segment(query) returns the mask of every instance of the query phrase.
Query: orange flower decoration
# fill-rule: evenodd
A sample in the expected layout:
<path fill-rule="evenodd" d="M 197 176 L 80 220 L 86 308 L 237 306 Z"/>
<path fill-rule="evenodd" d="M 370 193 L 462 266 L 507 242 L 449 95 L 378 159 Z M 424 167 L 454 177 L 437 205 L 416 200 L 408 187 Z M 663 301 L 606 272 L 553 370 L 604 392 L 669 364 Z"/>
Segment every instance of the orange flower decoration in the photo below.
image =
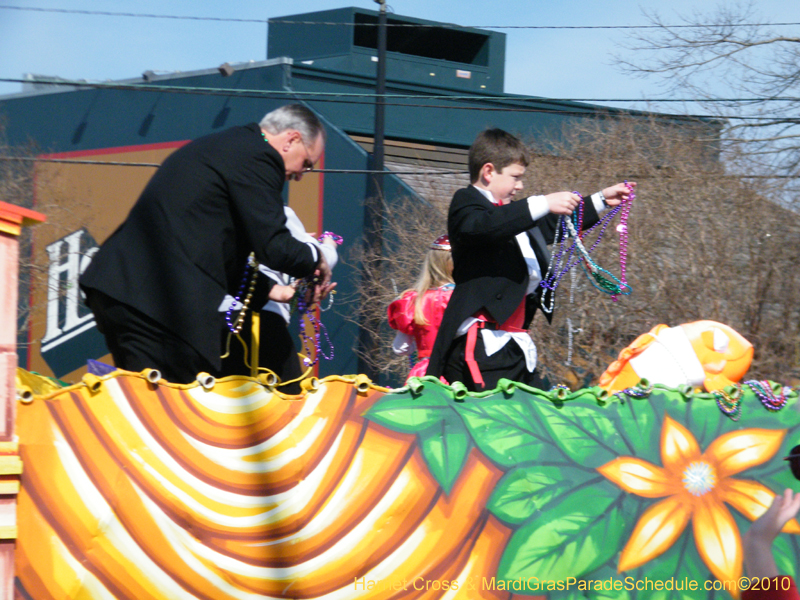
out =
<path fill-rule="evenodd" d="M 781 446 L 786 430 L 746 429 L 728 433 L 714 440 L 703 454 L 691 432 L 667 415 L 662 426 L 660 445 L 663 468 L 635 457 L 621 456 L 598 468 L 601 474 L 627 492 L 648 498 L 665 498 L 651 506 L 643 513 L 620 556 L 618 570 L 622 572 L 635 568 L 664 553 L 678 539 L 691 519 L 697 551 L 714 576 L 721 581 L 738 579 L 742 573 L 742 544 L 737 526 L 726 504 L 730 505 L 752 521 L 766 512 L 776 494 L 762 484 L 752 481 L 733 479 L 733 475 L 770 460 Z M 793 518 L 782 531 L 789 533 L 800 533 L 800 524 Z"/>

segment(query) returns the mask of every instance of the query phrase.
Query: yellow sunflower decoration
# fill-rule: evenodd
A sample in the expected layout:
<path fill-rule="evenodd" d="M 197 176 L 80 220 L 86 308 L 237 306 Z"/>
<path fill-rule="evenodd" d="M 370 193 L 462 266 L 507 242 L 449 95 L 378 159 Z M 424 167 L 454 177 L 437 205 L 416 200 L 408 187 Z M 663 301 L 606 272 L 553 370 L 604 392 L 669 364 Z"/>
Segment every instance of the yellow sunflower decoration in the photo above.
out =
<path fill-rule="evenodd" d="M 661 467 L 635 457 L 621 456 L 597 468 L 601 474 L 627 492 L 646 498 L 664 498 L 644 510 L 620 556 L 618 568 L 620 572 L 631 570 L 661 555 L 673 545 L 691 520 L 697 550 L 710 571 L 720 580 L 736 580 L 742 575 L 742 545 L 739 531 L 727 504 L 752 521 L 765 512 L 776 494 L 759 482 L 734 478 L 737 474 L 768 461 L 776 454 L 784 438 L 785 430 L 745 429 L 727 433 L 716 438 L 703 453 L 690 430 L 666 415 L 660 437 Z M 800 533 L 800 524 L 794 519 L 783 528 L 786 533 Z"/>

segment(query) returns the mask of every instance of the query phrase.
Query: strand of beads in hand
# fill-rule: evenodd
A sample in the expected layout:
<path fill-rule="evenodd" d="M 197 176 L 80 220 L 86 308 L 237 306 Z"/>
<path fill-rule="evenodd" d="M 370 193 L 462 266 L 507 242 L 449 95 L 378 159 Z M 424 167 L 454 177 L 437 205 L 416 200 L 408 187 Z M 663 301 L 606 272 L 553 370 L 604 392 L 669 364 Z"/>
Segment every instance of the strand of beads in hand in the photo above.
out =
<path fill-rule="evenodd" d="M 258 270 L 258 264 L 252 252 L 248 257 L 239 289 L 233 301 L 225 314 L 226 323 L 230 332 L 235 335 L 238 335 L 244 325 L 245 317 L 253 296 L 257 282 Z M 232 312 L 237 309 L 239 312 L 235 321 L 232 321 Z"/>
<path fill-rule="evenodd" d="M 331 232 L 325 231 L 317 238 L 319 242 L 323 242 L 325 238 L 329 238 L 333 240 L 337 245 L 342 245 L 343 241 L 343 237 Z"/>
<path fill-rule="evenodd" d="M 324 231 L 317 239 L 319 242 L 323 242 L 326 238 L 330 239 L 338 245 L 343 245 L 343 237 L 332 232 L 328 231 Z M 334 302 L 334 295 L 336 294 L 336 290 L 331 290 L 328 294 L 327 298 L 328 302 L 327 306 L 323 308 L 321 305 L 319 308 L 322 313 L 330 310 Z"/>
<path fill-rule="evenodd" d="M 570 218 L 560 217 L 555 234 L 554 249 L 547 272 L 540 284 L 546 290 L 555 291 L 564 275 L 580 263 L 593 286 L 610 295 L 614 301 L 621 295 L 629 295 L 633 292 L 626 280 L 628 233 L 627 225 L 632 202 L 635 196 L 632 186 L 625 181 L 630 197 L 608 211 L 601 220 L 585 231 L 581 231 L 584 198 L 577 192 L 573 192 L 582 199 Z M 620 223 L 616 228 L 620 235 L 620 274 L 619 278 L 600 266 L 592 259 L 591 254 L 599 244 L 608 227 L 617 214 L 621 214 Z M 551 314 L 554 308 L 554 294 L 550 293 L 550 304 L 543 303 L 542 309 Z M 598 236 L 588 250 L 582 241 L 594 232 Z"/>
<path fill-rule="evenodd" d="M 292 312 L 296 311 L 300 318 L 300 329 L 304 355 L 303 362 L 306 367 L 314 366 L 319 360 L 320 356 L 327 360 L 332 360 L 334 356 L 334 348 L 325 326 L 314 314 L 314 297 L 315 289 L 320 279 L 316 276 L 310 276 L 296 281 L 296 291 L 291 303 Z M 322 350 L 322 339 L 324 335 L 326 345 L 329 349 L 329 355 Z M 313 334 L 309 336 L 304 319 L 311 327 Z M 313 360 L 307 358 L 313 354 L 311 349 L 315 350 Z"/>

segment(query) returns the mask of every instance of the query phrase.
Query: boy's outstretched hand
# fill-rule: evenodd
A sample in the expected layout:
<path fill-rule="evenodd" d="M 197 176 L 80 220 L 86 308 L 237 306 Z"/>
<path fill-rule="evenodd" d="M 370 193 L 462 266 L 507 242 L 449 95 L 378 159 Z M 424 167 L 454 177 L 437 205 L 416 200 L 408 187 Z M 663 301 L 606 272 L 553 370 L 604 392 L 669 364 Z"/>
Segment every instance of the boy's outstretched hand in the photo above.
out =
<path fill-rule="evenodd" d="M 563 215 L 571 215 L 580 202 L 580 197 L 574 193 L 564 191 L 549 194 L 545 196 L 551 213 Z"/>
<path fill-rule="evenodd" d="M 619 205 L 624 200 L 629 199 L 631 191 L 628 186 L 634 190 L 637 184 L 636 182 L 629 182 L 627 183 L 619 183 L 613 186 L 603 189 L 602 192 L 605 197 L 606 204 L 613 207 Z"/>
<path fill-rule="evenodd" d="M 564 191 L 549 194 L 545 196 L 551 213 L 563 215 L 571 215 L 578 205 L 580 201 L 580 197 L 576 194 L 571 192 Z M 626 183 L 620 183 L 602 190 L 607 205 L 611 207 L 619 205 L 623 201 L 629 199 L 636 186 L 636 182 L 630 182 Z"/>

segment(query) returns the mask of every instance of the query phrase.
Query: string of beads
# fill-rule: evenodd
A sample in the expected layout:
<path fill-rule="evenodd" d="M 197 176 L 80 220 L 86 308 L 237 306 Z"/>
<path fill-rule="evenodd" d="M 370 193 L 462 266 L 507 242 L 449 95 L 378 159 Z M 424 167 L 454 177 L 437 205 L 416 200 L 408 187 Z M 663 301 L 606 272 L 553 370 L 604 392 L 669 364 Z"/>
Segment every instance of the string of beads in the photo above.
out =
<path fill-rule="evenodd" d="M 744 397 L 744 386 L 748 386 L 764 407 L 771 412 L 777 412 L 785 407 L 788 399 L 787 395 L 792 389 L 778 385 L 765 380 L 750 380 L 739 384 L 734 384 L 725 388 L 712 391 L 711 394 L 714 398 L 720 411 L 734 421 L 739 421 L 742 411 L 742 401 Z M 653 390 L 652 384 L 645 387 L 637 385 L 615 393 L 615 396 L 622 398 L 622 395 L 640 399 L 648 396 Z"/>
<path fill-rule="evenodd" d="M 552 313 L 555 303 L 555 291 L 565 274 L 580 263 L 587 274 L 592 285 L 611 296 L 614 302 L 619 295 L 629 295 L 633 292 L 626 280 L 628 249 L 628 220 L 632 202 L 635 198 L 634 188 L 625 181 L 629 194 L 628 198 L 610 210 L 594 225 L 582 232 L 584 199 L 579 193 L 573 192 L 581 198 L 579 205 L 570 218 L 561 217 L 557 225 L 554 240 L 554 251 L 546 274 L 540 284 L 549 294 L 545 293 L 545 298 L 550 300 L 542 303 L 543 310 L 548 313 Z M 610 224 L 618 213 L 622 215 L 617 230 L 620 234 L 620 278 L 599 266 L 591 257 L 591 253 L 596 249 Z M 596 230 L 597 237 L 591 247 L 587 249 L 582 239 Z M 574 239 L 570 246 L 569 238 Z"/>
<path fill-rule="evenodd" d="M 226 312 L 225 317 L 228 328 L 234 335 L 239 334 L 244 324 L 245 318 L 255 290 L 258 273 L 258 264 L 253 253 L 248 256 L 241 283 L 233 302 Z M 239 310 L 235 323 L 232 319 L 232 314 L 234 310 Z"/>
<path fill-rule="evenodd" d="M 748 386 L 764 407 L 771 412 L 776 412 L 785 407 L 787 400 L 786 395 L 791 388 L 787 388 L 777 385 L 773 386 L 768 380 L 750 380 L 743 383 Z M 739 419 L 741 412 L 741 403 L 743 395 L 743 389 L 741 385 L 735 383 L 733 393 L 728 393 L 725 389 L 712 392 L 721 411 L 735 421 Z"/>
<path fill-rule="evenodd" d="M 741 414 L 741 404 L 742 390 L 740 385 L 734 384 L 734 393 L 729 393 L 724 389 L 713 391 L 712 394 L 715 397 L 719 410 L 734 421 L 738 421 Z"/>
<path fill-rule="evenodd" d="M 308 302 L 307 298 L 313 298 L 315 286 L 320 282 L 316 276 L 310 276 L 297 281 L 296 290 L 290 305 L 292 311 L 297 311 L 301 321 L 301 335 L 305 357 L 303 361 L 307 368 L 314 365 L 319 361 L 320 356 L 331 361 L 334 357 L 334 348 L 324 324 L 313 313 L 313 302 Z M 225 315 L 226 323 L 230 332 L 235 335 L 239 334 L 242 328 L 255 291 L 258 274 L 258 263 L 253 252 L 248 257 L 238 291 Z M 343 237 L 325 230 L 317 239 L 321 242 L 328 237 L 338 245 L 343 244 Z M 328 304 L 325 308 L 319 307 L 321 312 L 329 310 L 333 304 L 333 296 L 335 290 L 328 294 Z M 315 332 L 309 336 L 306 332 L 306 327 L 303 323 L 304 318 Z M 323 335 L 330 352 L 326 354 L 322 348 L 322 339 Z M 313 361 L 308 358 L 311 353 L 312 348 L 316 350 Z M 232 315 L 235 310 L 239 311 L 235 321 Z"/>
<path fill-rule="evenodd" d="M 328 334 L 327 329 L 321 321 L 315 317 L 313 310 L 313 302 L 308 302 L 306 298 L 313 297 L 314 287 L 319 283 L 316 275 L 299 280 L 297 284 L 295 295 L 292 302 L 292 309 L 297 311 L 301 322 L 300 330 L 304 353 L 303 363 L 308 368 L 318 363 L 320 357 L 330 361 L 334 358 L 334 348 Z M 307 334 L 303 319 L 307 320 L 313 331 L 312 335 Z M 329 354 L 324 353 L 322 347 L 322 335 L 329 349 Z M 309 357 L 313 348 L 315 352 L 313 361 Z"/>
<path fill-rule="evenodd" d="M 778 393 L 773 388 L 769 381 L 750 380 L 745 382 L 745 385 L 749 386 L 753 392 L 759 399 L 764 407 L 768 410 L 774 412 L 781 410 L 785 406 L 787 401 L 785 388 L 781 387 Z"/>
<path fill-rule="evenodd" d="M 343 237 L 331 232 L 325 231 L 318 237 L 318 241 L 322 242 L 324 239 L 329 238 L 333 240 L 337 245 L 341 245 L 343 242 Z"/>

